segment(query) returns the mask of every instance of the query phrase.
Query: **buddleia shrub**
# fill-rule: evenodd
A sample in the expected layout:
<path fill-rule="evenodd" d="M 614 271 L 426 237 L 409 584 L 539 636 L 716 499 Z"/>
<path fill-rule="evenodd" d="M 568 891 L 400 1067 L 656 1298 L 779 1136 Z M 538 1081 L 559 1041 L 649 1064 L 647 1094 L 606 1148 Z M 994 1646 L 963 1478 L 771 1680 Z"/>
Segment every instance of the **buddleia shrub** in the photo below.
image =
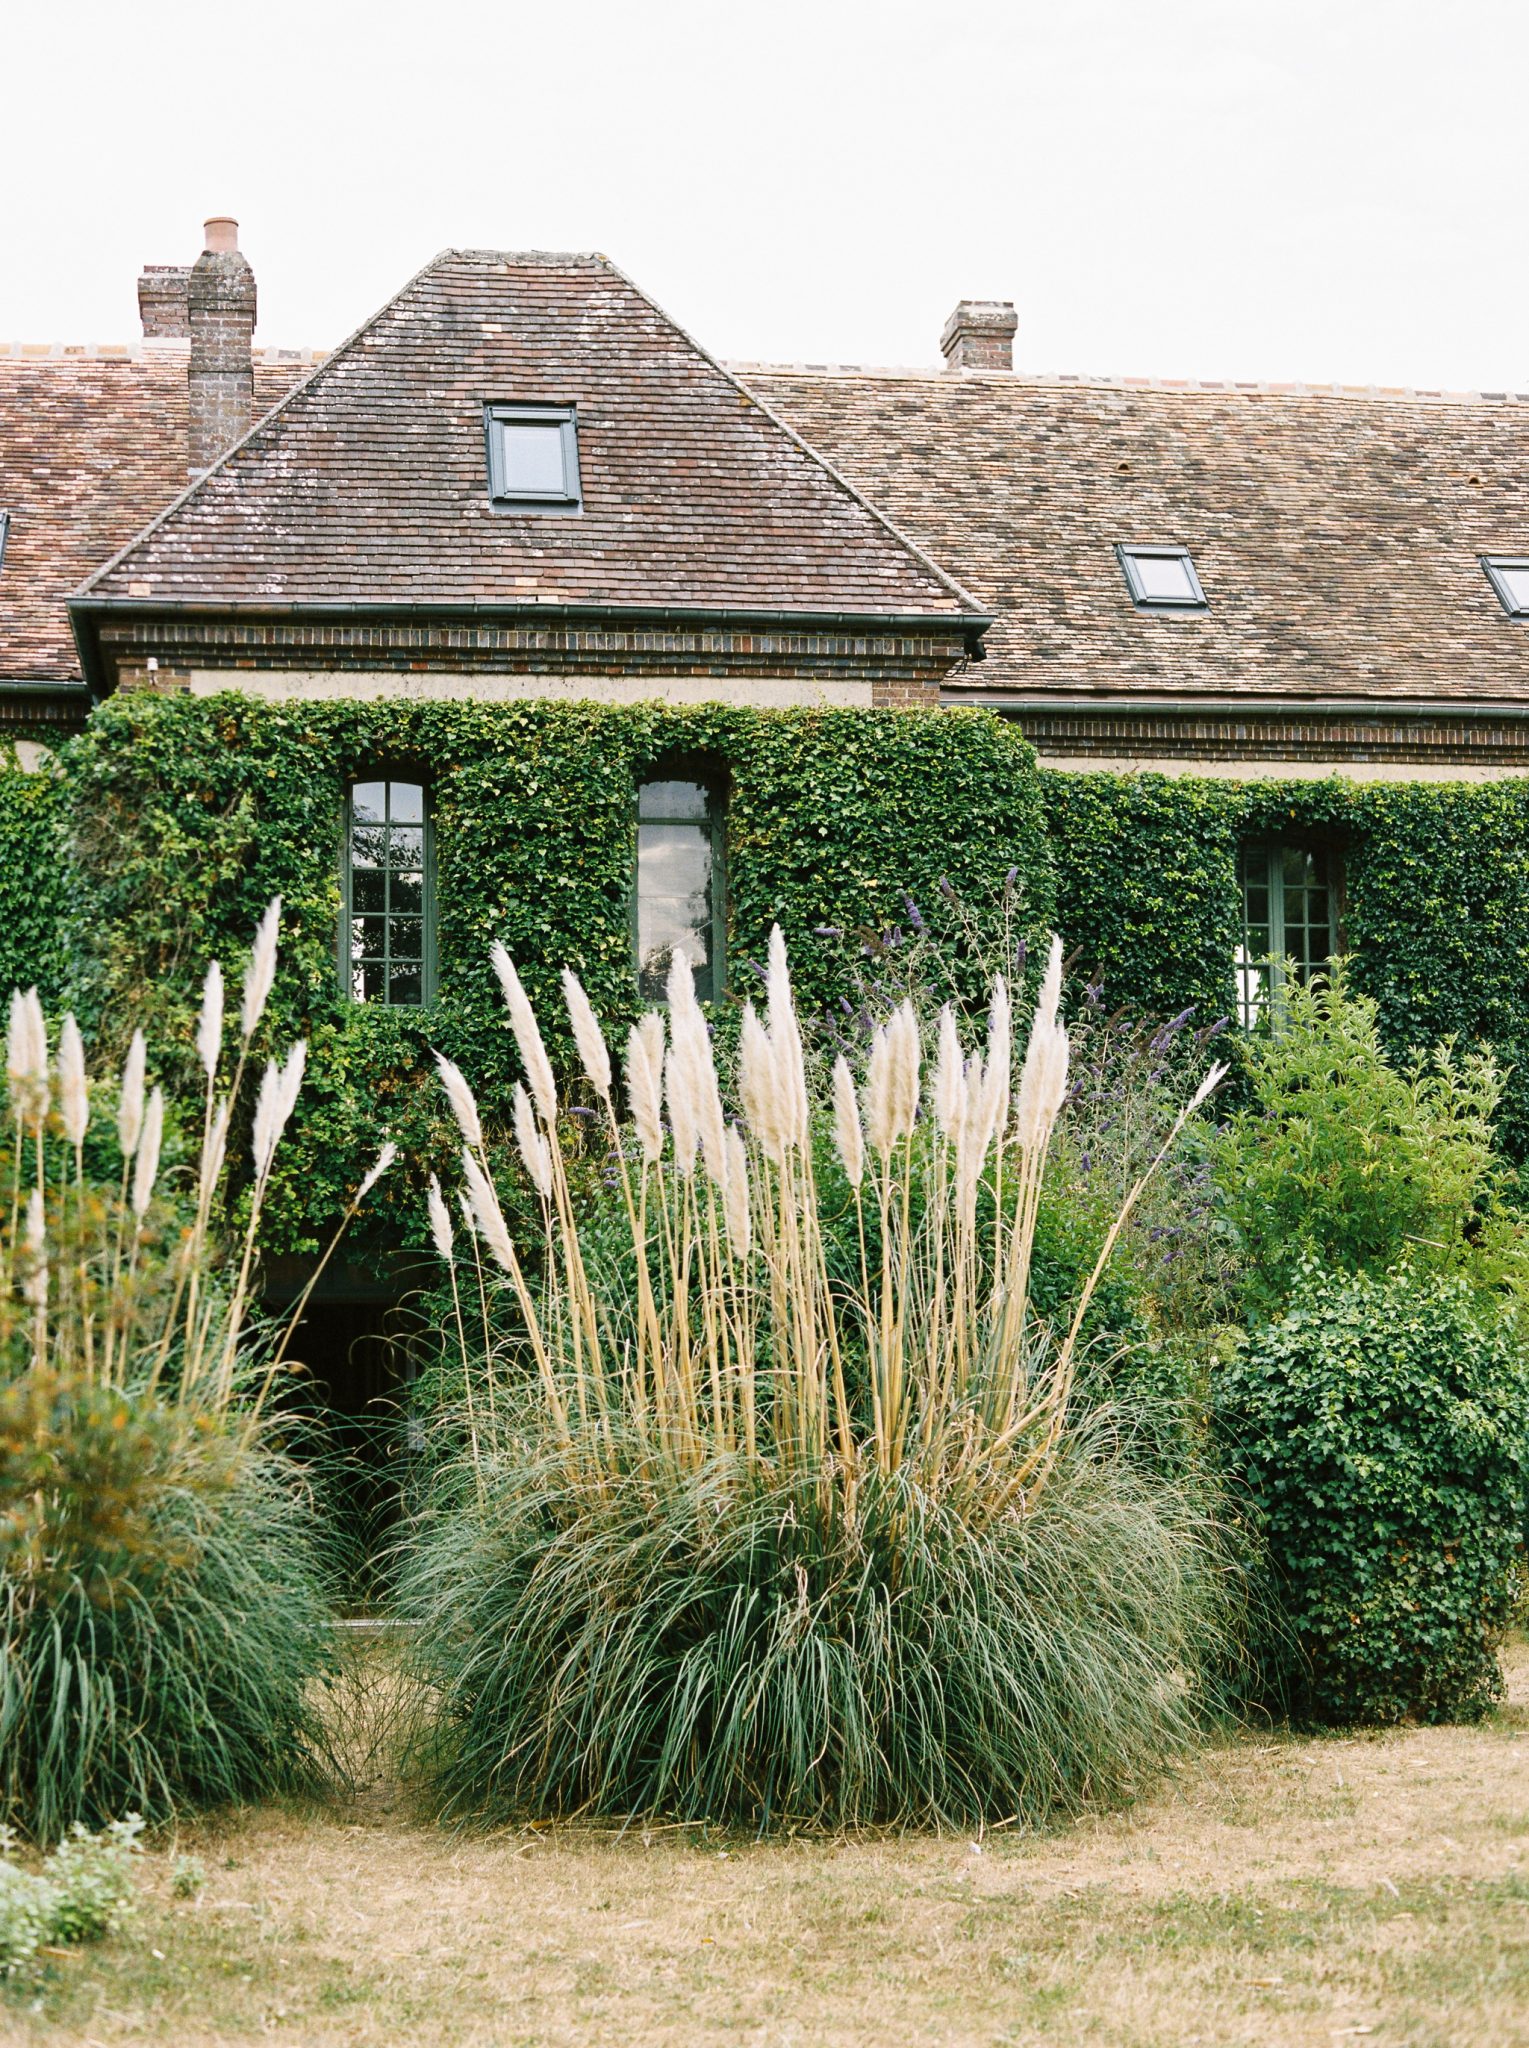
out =
<path fill-rule="evenodd" d="M 1216 1379 L 1216 1427 L 1229 1466 L 1243 1486 L 1263 1534 L 1271 1577 L 1269 1609 L 1281 1626 L 1265 1633 L 1260 1660 L 1265 1696 L 1303 1721 L 1336 1724 L 1474 1719 L 1501 1695 L 1498 1649 L 1521 1597 L 1529 1385 L 1522 1343 L 1512 1320 L 1485 1319 L 1466 1279 L 1433 1279 L 1412 1271 L 1336 1279 L 1308 1266 L 1285 1319 L 1257 1330 Z"/>

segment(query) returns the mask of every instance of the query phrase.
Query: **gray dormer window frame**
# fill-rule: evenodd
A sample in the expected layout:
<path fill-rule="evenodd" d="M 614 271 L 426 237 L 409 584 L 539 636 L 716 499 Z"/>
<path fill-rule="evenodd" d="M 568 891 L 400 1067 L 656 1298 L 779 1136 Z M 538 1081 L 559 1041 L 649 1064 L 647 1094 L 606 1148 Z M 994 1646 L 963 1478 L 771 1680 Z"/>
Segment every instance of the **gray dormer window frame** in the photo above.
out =
<path fill-rule="evenodd" d="M 1477 558 L 1509 619 L 1529 620 L 1529 604 L 1521 604 L 1514 598 L 1500 571 L 1507 571 L 1529 573 L 1529 556 L 1483 555 Z"/>
<path fill-rule="evenodd" d="M 1116 543 L 1116 551 L 1133 603 L 1138 609 L 1153 612 L 1202 612 L 1210 609 L 1189 550 L 1181 545 Z M 1150 595 L 1145 590 L 1135 564 L 1142 559 L 1171 559 L 1183 562 L 1193 596 L 1174 598 Z"/>
<path fill-rule="evenodd" d="M 582 512 L 582 490 L 577 433 L 576 407 L 572 404 L 492 403 L 485 405 L 485 434 L 490 498 L 495 509 L 520 513 L 572 514 Z M 557 426 L 561 433 L 563 488 L 535 493 L 512 488 L 505 453 L 503 428 L 514 425 Z"/>
<path fill-rule="evenodd" d="M 8 535 L 11 516 L 9 510 L 0 509 L 0 570 L 3 570 Z"/>

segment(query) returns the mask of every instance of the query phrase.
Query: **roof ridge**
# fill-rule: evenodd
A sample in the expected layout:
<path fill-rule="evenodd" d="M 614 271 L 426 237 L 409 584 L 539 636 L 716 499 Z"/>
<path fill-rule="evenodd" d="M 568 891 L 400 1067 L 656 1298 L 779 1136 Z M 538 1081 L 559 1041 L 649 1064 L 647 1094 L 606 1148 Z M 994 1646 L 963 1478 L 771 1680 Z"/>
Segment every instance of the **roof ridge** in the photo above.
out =
<path fill-rule="evenodd" d="M 995 385 L 1001 388 L 1060 389 L 1090 388 L 1169 392 L 1181 396 L 1295 396 L 1325 398 L 1363 398 L 1386 402 L 1529 403 L 1529 391 L 1460 389 L 1290 381 L 1152 377 L 1096 373 L 1021 371 L 951 371 L 932 367 L 796 361 L 783 363 L 733 361 L 725 366 L 743 383 L 751 376 L 802 375 L 829 377 L 870 377 L 927 382 L 948 390 L 971 385 Z"/>

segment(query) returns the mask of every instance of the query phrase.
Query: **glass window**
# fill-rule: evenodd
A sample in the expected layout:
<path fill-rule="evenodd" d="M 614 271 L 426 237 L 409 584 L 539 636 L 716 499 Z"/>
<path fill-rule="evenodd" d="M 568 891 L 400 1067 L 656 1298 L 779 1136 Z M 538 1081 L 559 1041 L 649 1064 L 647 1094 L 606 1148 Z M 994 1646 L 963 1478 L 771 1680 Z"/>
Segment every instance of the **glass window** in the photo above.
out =
<path fill-rule="evenodd" d="M 1188 550 L 1174 546 L 1122 546 L 1117 551 L 1132 599 L 1140 609 L 1206 610 L 1208 605 Z"/>
<path fill-rule="evenodd" d="M 722 994 L 725 918 L 721 805 L 713 790 L 702 780 L 676 776 L 647 779 L 638 789 L 637 856 L 634 935 L 640 996 L 648 1001 L 662 1001 L 673 954 L 682 948 L 693 965 L 699 1000 L 715 1000 Z"/>
<path fill-rule="evenodd" d="M 1236 958 L 1238 1021 L 1249 1029 L 1267 1018 L 1270 991 L 1287 971 L 1304 983 L 1325 968 L 1336 948 L 1336 911 L 1333 855 L 1324 848 L 1286 842 L 1252 842 L 1239 849 L 1239 874 L 1242 902 L 1242 935 Z"/>
<path fill-rule="evenodd" d="M 432 853 L 424 788 L 419 783 L 396 780 L 370 780 L 353 784 L 348 796 L 344 855 L 341 964 L 342 984 L 353 1000 L 397 1006 L 421 1006 L 433 995 L 433 952 Z"/>
<path fill-rule="evenodd" d="M 581 487 L 575 414 L 572 406 L 491 405 L 485 410 L 490 494 L 494 503 L 504 509 L 523 511 L 577 511 L 581 505 Z"/>
<path fill-rule="evenodd" d="M 1481 564 L 1507 613 L 1514 618 L 1529 618 L 1529 558 L 1495 557 L 1481 557 Z"/>

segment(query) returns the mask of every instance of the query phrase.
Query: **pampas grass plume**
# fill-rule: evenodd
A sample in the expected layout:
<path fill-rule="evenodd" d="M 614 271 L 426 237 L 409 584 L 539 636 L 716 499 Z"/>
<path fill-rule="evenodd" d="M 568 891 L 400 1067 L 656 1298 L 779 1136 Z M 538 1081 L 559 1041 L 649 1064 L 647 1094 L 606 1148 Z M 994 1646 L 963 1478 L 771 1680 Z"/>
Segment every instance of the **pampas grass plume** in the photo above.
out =
<path fill-rule="evenodd" d="M 639 1025 L 630 1030 L 627 1043 L 626 1086 L 629 1105 L 645 1162 L 651 1164 L 659 1159 L 663 1148 L 661 1075 L 663 1055 L 662 1036 L 662 1018 L 658 1022 L 656 1065 L 652 1043 L 654 1034 Z"/>
<path fill-rule="evenodd" d="M 546 1139 L 538 1129 L 531 1101 L 524 1086 L 517 1080 L 513 1092 L 513 1123 L 518 1147 L 524 1164 L 539 1194 L 544 1201 L 550 1199 L 552 1188 L 552 1169 L 550 1151 Z"/>
<path fill-rule="evenodd" d="M 477 1104 L 471 1088 L 456 1064 L 438 1051 L 435 1055 L 441 1083 L 464 1139 L 473 1150 L 482 1152 L 484 1142 Z"/>
<path fill-rule="evenodd" d="M 28 1201 L 25 1244 L 32 1263 L 31 1270 L 23 1287 L 24 1298 L 29 1306 L 41 1310 L 47 1307 L 49 1275 L 46 1253 L 46 1236 L 44 1203 L 41 1189 L 33 1187 Z"/>
<path fill-rule="evenodd" d="M 163 1130 L 164 1098 L 161 1090 L 157 1085 L 148 1098 L 136 1159 L 132 1196 L 132 1207 L 135 1218 L 142 1221 L 151 1201 L 158 1170 Z"/>
<path fill-rule="evenodd" d="M 597 1017 L 581 984 L 571 970 L 565 968 L 562 973 L 562 986 L 576 1044 L 586 1075 L 602 1101 L 609 1102 L 612 1083 L 612 1067 L 609 1051 Z"/>
<path fill-rule="evenodd" d="M 220 1056 L 224 1016 L 224 982 L 220 963 L 214 959 L 207 969 L 196 1037 L 196 1051 L 209 1082 L 215 1074 Z"/>
<path fill-rule="evenodd" d="M 67 1141 L 76 1148 L 82 1144 L 89 1122 L 89 1091 L 83 1043 L 73 1012 L 65 1014 L 60 1033 L 57 1060 L 61 1121 Z"/>
<path fill-rule="evenodd" d="M 494 1187 L 470 1149 L 464 1145 L 462 1156 L 473 1220 L 493 1256 L 505 1271 L 514 1272 L 516 1264 L 513 1247 Z"/>
<path fill-rule="evenodd" d="M 241 1033 L 246 1042 L 252 1037 L 266 1006 L 274 978 L 282 901 L 279 895 L 271 900 L 257 927 L 250 959 L 245 972 L 241 1010 Z"/>
<path fill-rule="evenodd" d="M 852 1186 L 858 1189 L 862 1184 L 864 1172 L 864 1143 L 854 1081 L 847 1062 L 842 1055 L 836 1060 L 832 1079 L 835 1146 L 843 1168 Z"/>
<path fill-rule="evenodd" d="M 725 1133 L 724 1146 L 723 1204 L 728 1240 L 735 1258 L 742 1260 L 748 1256 L 751 1242 L 751 1216 L 749 1180 L 746 1151 L 741 1135 L 736 1127 L 728 1126 Z"/>
<path fill-rule="evenodd" d="M 454 1249 L 454 1234 L 448 1210 L 443 1198 L 438 1178 L 432 1173 L 429 1178 L 427 1189 L 427 1210 L 434 1247 L 442 1260 L 449 1265 L 453 1263 Z"/>
<path fill-rule="evenodd" d="M 125 1162 L 133 1159 L 138 1146 L 144 1112 L 146 1045 L 143 1032 L 140 1028 L 134 1032 L 122 1072 L 119 1091 L 117 1126 L 120 1148 Z"/>
<path fill-rule="evenodd" d="M 208 1200 L 222 1172 L 231 1117 L 232 1101 L 225 1096 L 218 1105 L 209 1125 L 203 1147 L 199 1173 L 199 1193 L 203 1204 Z"/>
<path fill-rule="evenodd" d="M 383 1145 L 377 1159 L 360 1184 L 354 1200 L 358 1206 L 377 1184 L 395 1161 L 398 1151 L 397 1144 L 390 1140 Z"/>
<path fill-rule="evenodd" d="M 502 943 L 495 941 L 491 951 L 492 962 L 503 992 L 532 1098 L 544 1122 L 550 1126 L 556 1121 L 557 1105 L 553 1074 L 532 1006 L 512 961 Z"/>
<path fill-rule="evenodd" d="M 956 1026 L 951 1006 L 947 1003 L 941 1010 L 938 1022 L 938 1047 L 932 1094 L 932 1104 L 938 1128 L 947 1139 L 951 1138 L 962 1109 L 962 1055 Z"/>
<path fill-rule="evenodd" d="M 13 991 L 8 1032 L 7 1067 L 12 1104 L 16 1113 L 34 1128 L 39 1128 L 49 1108 L 48 1049 L 46 1022 L 36 987 L 25 992 Z"/>
<path fill-rule="evenodd" d="M 694 1170 L 699 1133 L 691 1063 L 683 1057 L 679 1049 L 671 1045 L 664 1064 L 665 1090 L 677 1169 L 683 1175 L 689 1176 Z"/>

